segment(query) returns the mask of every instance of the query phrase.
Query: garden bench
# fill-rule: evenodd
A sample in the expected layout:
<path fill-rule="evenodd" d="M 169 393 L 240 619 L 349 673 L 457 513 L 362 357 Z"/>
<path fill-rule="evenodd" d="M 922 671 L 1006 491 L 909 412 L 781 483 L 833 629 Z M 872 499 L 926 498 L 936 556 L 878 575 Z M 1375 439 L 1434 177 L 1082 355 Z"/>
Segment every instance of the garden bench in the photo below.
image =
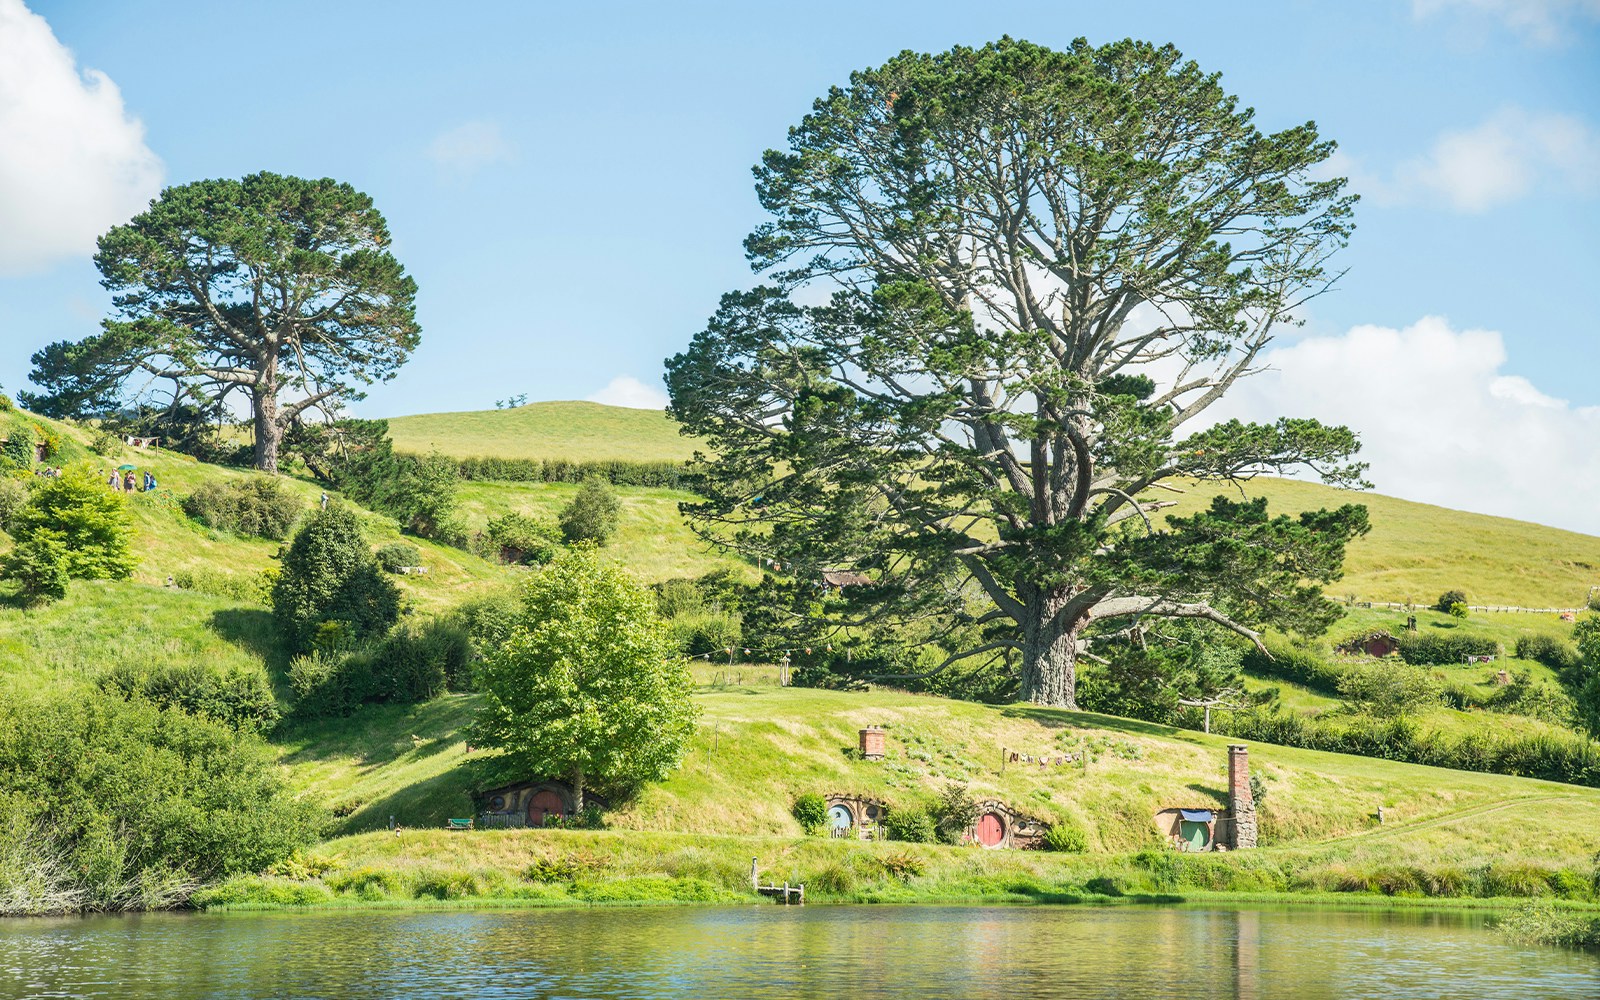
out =
<path fill-rule="evenodd" d="M 453 831 L 473 829 L 474 823 L 473 818 L 447 818 L 447 829 Z"/>

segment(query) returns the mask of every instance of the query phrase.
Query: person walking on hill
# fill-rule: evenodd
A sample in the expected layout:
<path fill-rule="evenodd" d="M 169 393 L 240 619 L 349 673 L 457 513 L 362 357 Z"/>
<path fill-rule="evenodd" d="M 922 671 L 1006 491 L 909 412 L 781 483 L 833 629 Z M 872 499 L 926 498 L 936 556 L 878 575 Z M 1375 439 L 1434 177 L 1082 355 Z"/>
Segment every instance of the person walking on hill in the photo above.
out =
<path fill-rule="evenodd" d="M 121 478 L 117 472 L 113 470 L 110 475 L 108 480 L 108 484 L 113 490 L 121 492 Z"/>
<path fill-rule="evenodd" d="M 124 480 L 124 491 L 131 494 L 135 491 L 135 479 L 134 474 L 131 470 L 126 473 Z"/>

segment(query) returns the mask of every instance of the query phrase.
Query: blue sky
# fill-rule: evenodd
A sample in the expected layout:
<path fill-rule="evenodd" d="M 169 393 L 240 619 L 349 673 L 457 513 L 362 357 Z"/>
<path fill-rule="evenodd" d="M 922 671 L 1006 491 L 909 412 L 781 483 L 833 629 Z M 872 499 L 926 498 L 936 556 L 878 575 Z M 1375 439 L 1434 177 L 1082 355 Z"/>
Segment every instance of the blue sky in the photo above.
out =
<path fill-rule="evenodd" d="M 49 341 L 87 336 L 108 305 L 89 260 L 94 234 L 136 212 L 161 185 L 265 170 L 342 179 L 371 194 L 390 222 L 398 255 L 418 281 L 423 345 L 400 375 L 354 408 L 364 416 L 488 407 L 510 394 L 650 403 L 659 392 L 660 360 L 684 347 L 727 289 L 752 284 L 740 240 L 760 220 L 749 169 L 828 87 L 904 48 L 932 51 L 1009 34 L 1051 46 L 1132 36 L 1172 42 L 1222 79 L 1272 129 L 1311 119 L 1341 144 L 1339 166 L 1364 196 L 1339 290 L 1314 302 L 1298 343 L 1284 341 L 1279 368 L 1235 403 L 1243 416 L 1292 411 L 1351 423 L 1364 433 L 1380 491 L 1600 532 L 1600 366 L 1593 290 L 1600 282 L 1600 3 L 1590 0 L 1400 0 L 1338 4 L 1049 3 L 571 4 L 272 3 L 0 0 L 0 385 L 24 387 L 30 353 Z M 1532 475 L 1561 501 L 1530 499 Z"/>

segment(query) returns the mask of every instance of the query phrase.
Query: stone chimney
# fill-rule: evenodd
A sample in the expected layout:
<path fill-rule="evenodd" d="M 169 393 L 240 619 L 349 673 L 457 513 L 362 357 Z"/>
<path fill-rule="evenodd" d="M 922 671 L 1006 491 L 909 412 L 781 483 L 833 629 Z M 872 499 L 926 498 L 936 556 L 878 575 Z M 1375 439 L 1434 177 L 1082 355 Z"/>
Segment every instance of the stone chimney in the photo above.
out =
<path fill-rule="evenodd" d="M 1257 818 L 1250 785 L 1248 746 L 1240 744 L 1229 744 L 1229 781 L 1230 807 L 1234 831 L 1234 849 L 1255 848 L 1257 840 Z"/>

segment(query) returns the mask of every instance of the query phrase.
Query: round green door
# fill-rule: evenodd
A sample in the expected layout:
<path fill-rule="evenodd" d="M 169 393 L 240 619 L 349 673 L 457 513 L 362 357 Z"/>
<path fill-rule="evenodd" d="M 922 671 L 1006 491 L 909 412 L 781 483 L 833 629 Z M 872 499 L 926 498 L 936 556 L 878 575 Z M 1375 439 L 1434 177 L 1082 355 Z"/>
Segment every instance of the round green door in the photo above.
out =
<path fill-rule="evenodd" d="M 1192 851 L 1205 851 L 1209 843 L 1209 824 L 1185 820 L 1180 822 L 1180 836 L 1185 845 L 1185 850 Z"/>

